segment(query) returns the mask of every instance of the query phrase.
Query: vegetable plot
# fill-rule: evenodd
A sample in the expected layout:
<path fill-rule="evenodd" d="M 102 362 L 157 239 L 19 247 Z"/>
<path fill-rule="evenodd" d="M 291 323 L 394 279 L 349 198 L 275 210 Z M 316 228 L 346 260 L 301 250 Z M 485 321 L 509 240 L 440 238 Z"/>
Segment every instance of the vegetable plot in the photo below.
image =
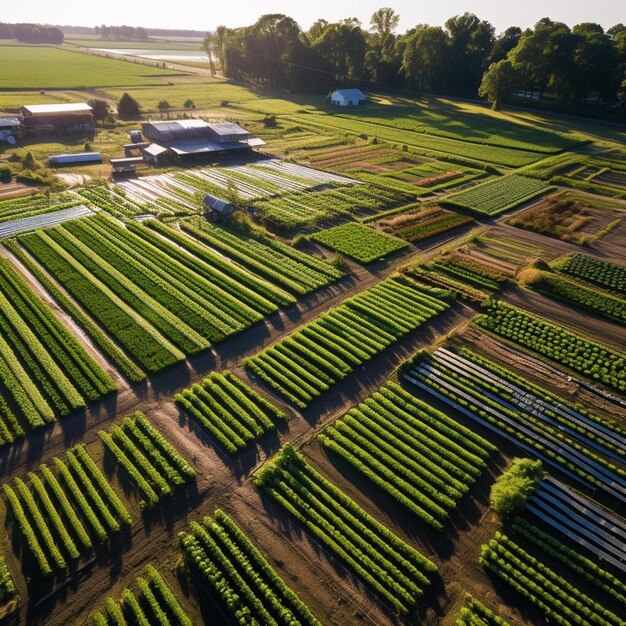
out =
<path fill-rule="evenodd" d="M 17 591 L 13 580 L 6 564 L 4 557 L 0 554 L 0 607 L 15 598 Z"/>
<path fill-rule="evenodd" d="M 432 355 L 424 357 L 406 378 L 421 388 L 427 390 L 437 398 L 489 429 L 514 442 L 522 448 L 581 484 L 602 489 L 613 497 L 626 502 L 626 431 L 611 422 L 585 411 L 577 410 L 562 398 L 533 384 L 503 367 L 467 349 L 461 349 L 460 354 L 441 348 Z"/>
<path fill-rule="evenodd" d="M 179 533 L 179 541 L 185 560 L 199 579 L 218 597 L 235 622 L 243 624 L 268 624 L 290 626 L 294 624 L 322 626 L 309 609 L 289 587 L 233 520 L 221 510 L 217 510 L 213 519 L 206 516 L 201 523 L 193 522 L 190 531 Z"/>
<path fill-rule="evenodd" d="M 495 333 L 526 348 L 530 349 L 579 373 L 596 380 L 618 391 L 626 392 L 626 357 L 606 347 L 513 306 L 500 302 L 491 302 L 486 313 L 478 317 L 475 322 L 478 326 Z"/>
<path fill-rule="evenodd" d="M 511 624 L 500 617 L 492 610 L 481 602 L 468 595 L 464 606 L 461 610 L 459 615 L 454 626 L 513 626 Z"/>
<path fill-rule="evenodd" d="M 604 288 L 616 291 L 622 294 L 626 294 L 626 266 L 600 259 L 584 254 L 577 253 L 568 256 L 558 261 L 552 265 L 555 270 L 576 278 L 581 279 Z"/>
<path fill-rule="evenodd" d="M 339 455 L 374 482 L 379 487 L 418 516 L 422 520 L 436 529 L 441 530 L 448 514 L 480 475 L 491 452 L 496 448 L 482 438 L 404 390 L 397 384 L 389 382 L 376 393 L 323 431 L 318 437 L 323 446 Z"/>
<path fill-rule="evenodd" d="M 212 372 L 201 384 L 197 384 L 175 396 L 175 402 L 214 439 L 230 453 L 234 453 L 243 448 L 254 440 L 261 437 L 275 428 L 275 421 L 286 419 L 287 415 L 260 395 L 229 371 L 221 373 Z"/>
<path fill-rule="evenodd" d="M 109 431 L 99 431 L 98 434 L 106 448 L 128 475 L 130 479 L 140 491 L 143 497 L 142 506 L 153 507 L 164 497 L 171 495 L 175 489 L 180 488 L 196 476 L 196 472 L 178 452 L 141 413 L 137 412 L 132 416 L 124 419 L 121 426 L 112 426 Z"/>
<path fill-rule="evenodd" d="M 92 401 L 116 390 L 112 380 L 87 353 L 77 339 L 66 329 L 43 301 L 39 299 L 9 261 L 0 258 L 0 445 L 11 442 L 25 433 L 25 429 L 34 429 L 54 421 L 55 416 L 63 416 L 86 406 L 87 401 Z"/>
<path fill-rule="evenodd" d="M 398 339 L 414 330 L 449 307 L 448 303 L 432 295 L 433 291 L 406 277 L 397 277 L 388 279 L 344 302 L 339 306 L 321 315 L 315 320 L 296 330 L 279 342 L 243 362 L 261 380 L 278 391 L 296 406 L 304 408 L 358 366 L 370 360 Z M 445 297 L 451 293 L 435 290 L 436 295 Z"/>
<path fill-rule="evenodd" d="M 71 561 L 79 558 L 93 547 L 95 542 L 104 542 L 112 533 L 119 532 L 122 526 L 131 524 L 130 515 L 111 487 L 107 479 L 81 444 L 68 452 L 65 461 L 55 457 L 51 460 L 56 471 L 45 465 L 40 466 L 41 475 L 29 472 L 26 481 L 16 477 L 12 485 L 4 483 L 3 488 L 13 520 L 42 576 L 49 576 L 56 570 L 65 569 Z"/>
<path fill-rule="evenodd" d="M 493 216 L 513 208 L 542 194 L 549 191 L 550 187 L 543 181 L 515 174 L 511 174 L 482 184 L 449 196 L 441 204 L 455 208 L 461 208 L 482 216 Z"/>
<path fill-rule="evenodd" d="M 267 492 L 281 504 L 328 549 L 338 557 L 380 596 L 400 613 L 405 614 L 415 605 L 437 571 L 436 565 L 395 535 L 367 513 L 333 484 L 313 468 L 299 452 L 288 444 L 256 473 L 256 484 Z"/>
<path fill-rule="evenodd" d="M 381 232 L 357 223 L 347 223 L 312 235 L 310 239 L 338 252 L 363 263 L 368 263 L 379 260 L 392 253 L 407 247 L 407 243 Z"/>
<path fill-rule="evenodd" d="M 136 624 L 140 626 L 148 626 L 153 624 L 161 626 L 193 626 L 192 622 L 182 607 L 179 601 L 156 568 L 152 565 L 148 565 L 143 576 L 138 577 L 136 583 L 138 590 L 134 592 L 127 588 L 123 590 L 118 601 L 110 597 L 106 600 L 104 609 L 94 614 L 92 618 L 92 626 L 124 626 L 128 624 Z"/>

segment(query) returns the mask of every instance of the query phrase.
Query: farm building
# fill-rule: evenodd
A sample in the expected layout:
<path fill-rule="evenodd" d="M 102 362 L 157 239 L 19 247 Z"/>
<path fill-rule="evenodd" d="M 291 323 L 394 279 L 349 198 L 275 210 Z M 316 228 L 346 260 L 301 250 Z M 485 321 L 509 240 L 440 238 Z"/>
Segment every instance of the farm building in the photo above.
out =
<path fill-rule="evenodd" d="M 331 104 L 338 106 L 356 106 L 366 104 L 366 97 L 360 89 L 342 89 L 332 92 L 331 97 Z"/>
<path fill-rule="evenodd" d="M 209 213 L 209 217 L 212 222 L 225 222 L 234 210 L 234 206 L 229 202 L 208 194 L 203 198 L 203 203 Z"/>
<path fill-rule="evenodd" d="M 143 135 L 154 143 L 144 150 L 144 157 L 146 161 L 155 164 L 161 164 L 178 161 L 191 161 L 233 153 L 242 153 L 249 152 L 254 148 L 266 145 L 263 140 L 251 137 L 251 133 L 247 131 L 237 124 L 224 122 L 218 123 L 210 123 L 196 119 L 144 123 L 142 129 Z"/>
<path fill-rule="evenodd" d="M 21 126 L 22 122 L 21 117 L 15 116 L 0 116 L 0 142 L 5 142 L 11 144 L 15 144 L 15 137 L 19 137 L 21 133 Z"/>
<path fill-rule="evenodd" d="M 98 152 L 84 152 L 80 153 L 60 154 L 49 156 L 49 162 L 51 166 L 64 166 L 81 164 L 100 163 L 102 162 L 102 155 Z"/>
<path fill-rule="evenodd" d="M 21 107 L 22 123 L 25 134 L 34 135 L 67 134 L 84 134 L 93 135 L 95 128 L 95 122 L 92 107 L 85 103 L 71 103 L 65 104 L 29 105 Z"/>

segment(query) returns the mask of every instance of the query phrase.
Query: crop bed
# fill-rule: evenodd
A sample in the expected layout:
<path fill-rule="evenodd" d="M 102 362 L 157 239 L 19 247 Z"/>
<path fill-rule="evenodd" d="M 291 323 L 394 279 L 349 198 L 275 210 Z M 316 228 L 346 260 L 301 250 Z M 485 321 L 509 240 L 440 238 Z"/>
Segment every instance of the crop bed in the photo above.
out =
<path fill-rule="evenodd" d="M 448 303 L 432 295 L 429 288 L 403 276 L 388 279 L 344 302 L 260 353 L 244 361 L 247 367 L 261 380 L 279 392 L 298 407 L 304 408 L 358 366 L 368 361 L 401 337 L 414 330 L 449 307 Z M 449 293 L 438 290 L 437 295 Z"/>
<path fill-rule="evenodd" d="M 339 558 L 379 595 L 400 613 L 405 614 L 415 605 L 437 571 L 435 564 L 406 543 L 368 514 L 331 482 L 313 468 L 299 452 L 287 444 L 282 451 L 264 465 L 255 475 L 256 484 L 279 502 L 308 530 L 324 545 Z"/>
<path fill-rule="evenodd" d="M 485 183 L 450 196 L 442 201 L 444 205 L 469 211 L 480 216 L 493 216 L 518 206 L 550 190 L 550 186 L 540 180 L 530 178 L 515 174 L 511 174 Z"/>
<path fill-rule="evenodd" d="M 339 253 L 343 254 L 363 263 L 368 263 L 379 260 L 392 253 L 407 247 L 407 243 L 381 232 L 357 223 L 347 223 L 312 235 L 310 239 L 327 247 Z"/>
<path fill-rule="evenodd" d="M 138 412 L 131 417 L 125 418 L 120 426 L 112 426 L 109 431 L 100 430 L 98 434 L 105 447 L 115 459 L 142 494 L 142 506 L 153 507 L 163 498 L 172 494 L 174 490 L 182 487 L 196 476 L 196 472 L 178 452 L 153 426 L 142 413 Z"/>
<path fill-rule="evenodd" d="M 459 615 L 456 620 L 455 626 L 512 626 L 511 624 L 500 617 L 492 610 L 481 602 L 470 596 L 466 600 L 465 604 L 461 610 Z"/>
<path fill-rule="evenodd" d="M 618 292 L 622 294 L 626 294 L 626 266 L 600 259 L 584 254 L 576 253 L 559 260 L 552 265 L 554 269 L 568 275 L 588 282 L 598 286 Z"/>
<path fill-rule="evenodd" d="M 230 453 L 235 453 L 256 439 L 275 429 L 275 421 L 287 419 L 287 415 L 247 385 L 240 379 L 229 371 L 221 373 L 214 372 L 201 383 L 184 390 L 174 398 L 179 407 L 205 430 Z"/>
<path fill-rule="evenodd" d="M 486 313 L 476 318 L 475 323 L 479 326 L 573 370 L 600 382 L 620 392 L 626 391 L 626 356 L 611 350 L 603 345 L 587 339 L 564 328 L 510 305 L 500 302 L 491 302 Z"/>
<path fill-rule="evenodd" d="M 25 434 L 25 429 L 35 429 L 52 422 L 56 416 L 64 416 L 107 394 L 115 391 L 116 387 L 112 380 L 88 354 L 78 340 L 65 328 L 47 305 L 33 292 L 28 284 L 7 260 L 0 258 L 0 444 L 8 443 Z"/>
<path fill-rule="evenodd" d="M 626 431 L 609 421 L 587 412 L 582 412 L 569 405 L 566 400 L 538 387 L 496 363 L 465 348 L 461 349 L 460 354 L 441 348 L 432 355 L 425 355 L 408 376 L 408 380 L 455 409 L 539 458 L 545 463 L 557 468 L 571 479 L 582 484 L 604 490 L 615 498 L 626 502 Z"/>
<path fill-rule="evenodd" d="M 252 236 L 217 227 L 200 218 L 192 218 L 181 222 L 181 228 L 208 246 L 227 256 L 250 271 L 257 273 L 278 286 L 294 295 L 304 295 L 344 276 L 342 272 L 323 260 L 299 251 L 293 247 L 263 235 Z"/>
<path fill-rule="evenodd" d="M 397 384 L 389 382 L 376 393 L 323 431 L 318 437 L 323 446 L 339 455 L 427 524 L 438 530 L 442 529 L 449 513 L 477 479 L 486 465 L 486 461 L 495 448 L 485 440 L 460 424 L 404 390 Z"/>
<path fill-rule="evenodd" d="M 290 626 L 294 624 L 322 626 L 308 608 L 276 572 L 267 560 L 229 516 L 217 509 L 213 519 L 207 516 L 200 522 L 192 523 L 190 531 L 179 533 L 179 541 L 185 560 L 194 573 L 220 600 L 225 610 L 238 624 L 268 624 Z"/>
<path fill-rule="evenodd" d="M 138 577 L 136 583 L 139 592 L 134 592 L 127 588 L 123 590 L 119 602 L 110 597 L 106 600 L 104 609 L 95 613 L 92 619 L 92 626 L 124 626 L 128 624 L 136 624 L 140 626 L 147 626 L 155 623 L 161 626 L 193 626 L 192 622 L 185 612 L 180 603 L 156 568 L 151 565 L 147 565 L 144 576 Z"/>
<path fill-rule="evenodd" d="M 112 533 L 118 533 L 123 526 L 131 523 L 130 515 L 97 465 L 82 445 L 69 450 L 65 461 L 55 457 L 51 460 L 56 471 L 45 465 L 40 466 L 41 476 L 29 471 L 27 481 L 17 478 L 11 484 L 5 483 L 3 488 L 15 526 L 21 535 L 42 576 L 50 576 L 54 571 L 66 569 L 71 562 L 92 549 L 95 543 L 106 541 Z"/>
<path fill-rule="evenodd" d="M 6 564 L 4 557 L 0 554 L 0 607 L 11 601 L 11 600 L 15 598 L 17 591 L 12 577 Z"/>

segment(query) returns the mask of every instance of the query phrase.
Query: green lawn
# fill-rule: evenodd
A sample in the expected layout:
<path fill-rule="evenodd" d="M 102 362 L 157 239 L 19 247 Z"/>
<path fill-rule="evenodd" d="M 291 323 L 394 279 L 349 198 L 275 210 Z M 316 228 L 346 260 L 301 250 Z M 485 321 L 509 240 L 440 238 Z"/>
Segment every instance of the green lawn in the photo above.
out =
<path fill-rule="evenodd" d="M 136 63 L 132 63 L 90 55 L 52 47 L 40 46 L 5 46 L 0 55 L 0 88 L 4 89 L 13 88 L 18 90 L 26 88 L 35 89 L 121 86 L 165 84 L 169 76 L 181 74 L 172 70 L 166 70 Z"/>

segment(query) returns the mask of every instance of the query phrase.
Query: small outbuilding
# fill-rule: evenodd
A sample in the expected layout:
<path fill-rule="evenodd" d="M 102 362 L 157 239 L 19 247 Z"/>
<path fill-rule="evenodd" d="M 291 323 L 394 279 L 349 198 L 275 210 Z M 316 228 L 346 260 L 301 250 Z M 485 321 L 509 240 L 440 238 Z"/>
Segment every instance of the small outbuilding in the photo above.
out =
<path fill-rule="evenodd" d="M 233 204 L 211 195 L 208 194 L 204 197 L 203 202 L 209 214 L 209 219 L 213 222 L 225 222 L 234 210 Z"/>
<path fill-rule="evenodd" d="M 28 105 L 21 107 L 22 124 L 26 133 L 33 135 L 68 134 L 84 134 L 93 135 L 95 128 L 95 123 L 92 107 L 86 103 L 68 103 L 62 104 Z"/>
<path fill-rule="evenodd" d="M 331 104 L 337 106 L 356 106 L 366 104 L 366 97 L 360 89 L 353 88 L 355 89 L 343 89 L 332 92 L 331 97 Z"/>

